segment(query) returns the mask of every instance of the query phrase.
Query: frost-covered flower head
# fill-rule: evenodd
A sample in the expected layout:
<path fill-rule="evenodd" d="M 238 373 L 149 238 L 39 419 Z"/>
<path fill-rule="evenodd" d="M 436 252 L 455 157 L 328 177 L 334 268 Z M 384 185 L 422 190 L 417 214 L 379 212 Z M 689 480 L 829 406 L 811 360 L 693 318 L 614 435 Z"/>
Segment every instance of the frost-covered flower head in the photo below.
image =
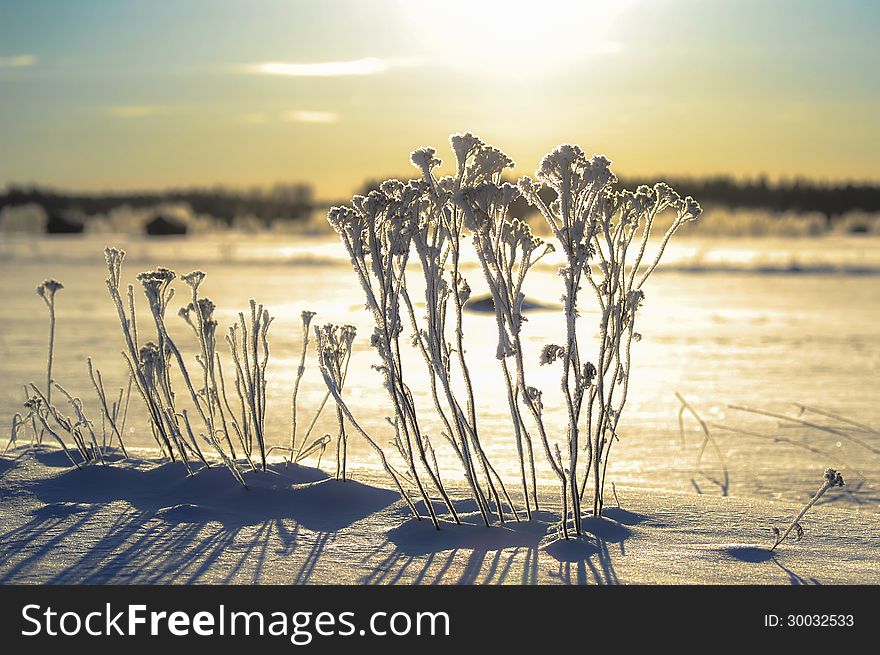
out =
<path fill-rule="evenodd" d="M 839 486 L 844 486 L 844 480 L 842 476 L 839 472 L 832 468 L 828 468 L 824 473 L 824 478 L 826 485 L 830 487 Z"/>
<path fill-rule="evenodd" d="M 114 289 L 118 289 L 120 282 L 122 265 L 125 257 L 125 251 L 121 249 L 108 247 L 104 249 L 105 260 L 109 274 L 107 284 Z"/>
<path fill-rule="evenodd" d="M 558 360 L 560 360 L 564 357 L 565 349 L 559 345 L 551 344 L 547 344 L 542 348 L 539 360 L 540 365 L 548 365 L 553 363 Z"/>
<path fill-rule="evenodd" d="M 353 257 L 363 257 L 370 253 L 367 237 L 367 221 L 364 215 L 351 207 L 343 206 L 331 207 L 328 213 L 328 221 L 333 228 L 340 236 L 350 251 Z"/>
<path fill-rule="evenodd" d="M 463 209 L 465 214 L 465 227 L 473 232 L 480 233 L 488 233 L 497 218 L 506 216 L 512 202 L 520 196 L 519 190 L 513 185 L 509 183 L 497 184 L 493 182 L 486 182 L 473 187 L 462 188 L 452 199 Z"/>
<path fill-rule="evenodd" d="M 404 255 L 408 253 L 415 221 L 413 216 L 412 205 L 418 195 L 416 188 L 396 180 L 388 180 L 381 185 L 379 190 L 372 191 L 366 196 L 355 196 L 352 201 L 355 210 L 362 216 L 369 240 L 369 252 L 373 257 L 375 263 L 377 257 Z"/>
<path fill-rule="evenodd" d="M 503 236 L 505 243 L 510 247 L 512 251 L 520 250 L 524 261 L 528 262 L 532 253 L 543 249 L 544 253 L 551 252 L 554 250 L 553 246 L 534 235 L 530 226 L 526 222 L 516 218 L 506 221 Z"/>
<path fill-rule="evenodd" d="M 337 390 L 341 389 L 344 383 L 346 365 L 351 353 L 353 341 L 356 334 L 356 328 L 351 325 L 326 324 L 321 326 L 315 326 L 315 331 L 319 364 Z"/>
<path fill-rule="evenodd" d="M 185 308 L 181 308 L 177 314 L 182 317 L 197 335 L 201 334 L 207 344 L 209 353 L 213 353 L 213 349 L 216 343 L 216 331 L 218 324 L 214 318 L 215 304 L 208 297 L 198 298 L 197 304 L 189 303 Z"/>
<path fill-rule="evenodd" d="M 433 169 L 442 164 L 441 160 L 436 157 L 436 152 L 434 148 L 427 147 L 423 147 L 416 150 L 411 153 L 411 160 L 412 164 L 421 170 L 425 180 L 432 179 L 433 173 Z"/>
<path fill-rule="evenodd" d="M 199 311 L 203 320 L 205 321 L 209 321 L 213 319 L 213 315 L 216 308 L 215 303 L 206 297 L 198 299 L 197 303 Z"/>
<path fill-rule="evenodd" d="M 194 311 L 194 305 L 191 303 L 184 307 L 180 307 L 178 311 L 178 316 L 182 318 L 187 324 L 191 328 L 197 333 L 198 331 L 195 323 L 192 319 L 191 315 Z"/>
<path fill-rule="evenodd" d="M 451 135 L 450 143 L 456 158 L 456 179 L 459 187 L 473 186 L 487 182 L 498 182 L 503 171 L 514 166 L 514 161 L 499 149 L 488 145 L 471 133 Z"/>
<path fill-rule="evenodd" d="M 164 314 L 164 310 L 172 294 L 169 286 L 176 276 L 174 272 L 166 268 L 160 267 L 154 270 L 143 272 L 137 275 L 137 279 L 143 285 L 145 293 L 152 309 L 158 311 L 160 315 Z"/>
<path fill-rule="evenodd" d="M 562 144 L 544 157 L 535 174 L 538 182 L 552 188 L 560 199 L 570 198 L 572 200 L 570 210 L 576 213 L 580 212 L 587 193 L 597 194 L 618 180 L 611 170 L 611 161 L 601 154 L 588 159 L 583 149 L 576 145 Z M 540 186 L 526 176 L 520 183 L 520 190 L 530 199 L 538 193 Z"/>
<path fill-rule="evenodd" d="M 310 325 L 311 321 L 316 314 L 316 312 L 309 310 L 303 310 L 301 313 L 301 319 L 304 326 L 305 330 L 308 330 Z"/>
<path fill-rule="evenodd" d="M 695 199 L 690 196 L 687 196 L 680 206 L 680 212 L 684 218 L 682 219 L 685 221 L 692 221 L 698 219 L 702 213 L 702 209 L 699 203 Z"/>
<path fill-rule="evenodd" d="M 468 132 L 463 134 L 455 134 L 450 136 L 450 145 L 455 155 L 459 174 L 460 174 L 466 169 L 468 161 L 473 153 L 484 144 L 479 138 Z"/>
<path fill-rule="evenodd" d="M 566 184 L 571 184 L 575 193 L 587 185 L 604 186 L 610 182 L 616 181 L 616 177 L 611 170 L 611 162 L 603 155 L 595 155 L 589 160 L 580 146 L 569 144 L 562 144 L 544 157 L 536 173 L 536 178 L 560 192 Z"/>
<path fill-rule="evenodd" d="M 200 285 L 204 280 L 206 276 L 205 272 L 199 270 L 195 270 L 181 277 L 182 280 L 195 291 L 197 291 Z"/>
<path fill-rule="evenodd" d="M 51 306 L 54 302 L 54 297 L 56 292 L 64 288 L 62 283 L 53 279 L 47 279 L 36 288 L 36 292 L 46 303 L 46 304 Z"/>

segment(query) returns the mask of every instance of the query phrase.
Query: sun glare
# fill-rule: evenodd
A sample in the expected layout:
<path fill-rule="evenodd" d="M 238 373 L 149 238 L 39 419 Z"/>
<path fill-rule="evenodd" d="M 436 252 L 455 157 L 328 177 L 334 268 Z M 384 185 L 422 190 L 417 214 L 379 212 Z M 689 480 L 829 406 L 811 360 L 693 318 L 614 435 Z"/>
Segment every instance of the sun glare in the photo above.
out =
<path fill-rule="evenodd" d="M 615 36 L 616 18 L 634 4 L 631 0 L 613 3 L 561 0 L 487 0 L 476 2 L 469 0 L 453 0 L 432 4 L 400 0 L 401 14 L 408 25 L 419 37 L 420 42 L 441 65 L 483 73 L 516 75 L 544 70 L 549 66 L 562 67 L 591 57 L 613 55 L 623 48 Z"/>

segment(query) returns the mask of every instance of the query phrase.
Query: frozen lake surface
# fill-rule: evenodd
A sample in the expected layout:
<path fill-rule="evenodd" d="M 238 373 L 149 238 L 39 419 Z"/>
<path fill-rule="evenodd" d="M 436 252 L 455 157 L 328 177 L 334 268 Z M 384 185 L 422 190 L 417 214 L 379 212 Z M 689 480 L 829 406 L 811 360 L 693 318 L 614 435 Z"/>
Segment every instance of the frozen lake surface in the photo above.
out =
<path fill-rule="evenodd" d="M 710 450 L 703 456 L 703 476 L 692 471 L 702 435 L 688 418 L 685 448 L 679 438 L 675 390 L 681 392 L 710 422 L 759 434 L 763 437 L 712 429 L 730 472 L 730 495 L 803 500 L 812 495 L 826 466 L 840 467 L 853 493 L 828 494 L 834 502 L 876 511 L 880 502 L 880 456 L 838 435 L 728 409 L 732 403 L 796 416 L 795 402 L 815 406 L 878 429 L 880 425 L 877 384 L 880 362 L 880 243 L 872 238 L 832 237 L 795 239 L 680 239 L 649 283 L 637 330 L 645 336 L 634 348 L 633 382 L 607 479 L 621 485 L 720 494 L 709 478 L 719 474 L 719 461 Z M 201 290 L 219 306 L 215 315 L 223 332 L 253 296 L 276 317 L 270 332 L 268 423 L 270 442 L 283 446 L 290 441 L 289 397 L 301 346 L 300 311 L 317 311 L 316 322 L 349 322 L 359 329 L 345 394 L 356 417 L 383 444 L 392 438 L 384 418 L 390 410 L 368 341 L 372 323 L 342 247 L 331 237 L 215 235 L 154 240 L 124 235 L 92 235 L 58 238 L 3 235 L 0 248 L 0 416 L 7 425 L 23 401 L 23 382 L 45 383 L 47 310 L 33 289 L 44 279 L 54 277 L 66 285 L 59 294 L 55 378 L 94 407 L 95 399 L 86 372 L 86 357 L 91 355 L 110 389 L 125 383 L 121 332 L 104 284 L 103 249 L 107 244 L 127 249 L 124 281 L 133 283 L 136 273 L 163 265 L 183 274 L 197 268 L 209 273 Z M 479 425 L 490 459 L 515 482 L 518 465 L 495 349 L 493 315 L 468 312 L 465 322 L 467 357 L 476 379 Z M 543 344 L 563 342 L 559 310 L 532 312 L 524 329 L 531 382 L 543 390 L 551 426 L 560 434 L 563 428 L 557 368 L 537 367 L 537 354 Z M 551 304 L 557 303 L 562 286 L 551 261 L 532 271 L 527 296 Z M 422 360 L 410 352 L 409 379 L 430 434 L 438 434 L 439 424 L 430 419 L 429 389 Z M 301 416 L 309 417 L 325 392 L 311 352 L 301 391 Z M 144 414 L 134 396 L 125 441 L 134 447 L 154 444 Z M 377 466 L 377 459 L 361 438 L 351 436 L 349 460 L 356 466 Z M 190 330 L 177 317 L 169 319 L 174 336 L 191 357 L 194 352 Z M 453 454 L 437 440 L 440 465 L 454 476 L 458 470 Z M 470 261 L 464 272 L 476 295 L 484 291 L 480 270 Z M 846 432 L 878 450 L 878 433 L 856 427 Z M 151 336 L 144 298 L 137 288 L 143 342 Z M 585 292 L 581 326 L 587 331 L 596 315 Z M 331 411 L 318 423 L 317 434 L 336 431 Z M 172 309 L 186 302 L 187 292 L 179 281 Z M 810 420 L 824 426 L 845 427 L 829 418 L 810 414 Z M 552 482 L 552 472 L 539 455 L 539 477 Z M 333 457 L 328 451 L 324 467 L 331 470 Z"/>

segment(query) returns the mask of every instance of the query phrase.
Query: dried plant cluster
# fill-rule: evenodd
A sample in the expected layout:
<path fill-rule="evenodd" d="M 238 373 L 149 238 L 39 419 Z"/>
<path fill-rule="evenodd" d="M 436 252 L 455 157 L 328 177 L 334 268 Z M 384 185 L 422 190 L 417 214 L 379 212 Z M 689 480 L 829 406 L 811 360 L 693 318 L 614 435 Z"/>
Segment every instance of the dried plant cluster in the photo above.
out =
<path fill-rule="evenodd" d="M 514 161 L 469 133 L 450 137 L 456 172 L 440 177 L 435 149 L 422 147 L 410 155 L 420 177 L 409 181 L 389 180 L 365 196 L 355 196 L 350 206 L 332 208 L 327 216 L 348 253 L 375 325 L 370 340 L 389 401 L 390 441 L 405 470 L 395 468 L 378 440 L 364 430 L 343 397 L 356 331 L 351 325 L 313 325 L 314 312 L 302 312 L 302 349 L 290 397 L 290 447 L 271 446 L 266 427 L 270 313 L 253 299 L 226 333 L 228 378 L 219 355 L 214 303 L 199 292 L 206 274 L 197 270 L 179 278 L 189 287 L 189 301 L 178 313 L 196 336 L 197 351 L 185 357 L 165 320 L 177 274 L 163 267 L 137 275 L 147 302 L 150 338 L 138 326 L 134 287 L 121 288 L 123 250 L 106 248 L 107 287 L 120 323 L 129 378 L 115 399 L 108 398 L 100 371 L 88 362 L 89 375 L 99 402 L 102 425 L 100 440 L 81 404 L 52 379 L 57 281 L 46 281 L 38 290 L 51 311 L 46 393 L 32 384 L 28 390 L 27 414 L 13 419 L 13 436 L 27 421 L 59 442 L 77 467 L 81 463 L 66 446 L 59 429 L 72 437 L 82 462 L 102 461 L 115 439 L 125 455 L 124 429 L 132 388 L 145 404 L 152 434 L 162 454 L 192 471 L 195 461 L 206 467 L 219 460 L 244 487 L 243 469 L 266 470 L 272 449 L 287 452 L 290 464 L 316 452 L 320 458 L 335 439 L 329 434 L 310 438 L 330 395 L 336 407 L 336 475 L 347 478 L 348 427 L 368 441 L 414 517 L 421 519 L 423 512 L 438 529 L 444 514 L 454 523 L 462 522 L 447 475 L 438 464 L 437 447 L 453 449 L 472 501 L 484 524 L 531 519 L 538 508 L 536 451 L 540 451 L 558 479 L 562 509 L 559 532 L 581 534 L 582 504 L 590 489 L 594 516 L 602 513 L 607 465 L 627 397 L 637 313 L 644 298 L 643 288 L 677 228 L 701 215 L 693 198 L 681 198 L 665 184 L 619 191 L 607 158 L 587 155 L 577 146 L 562 145 L 542 159 L 534 179 L 503 181 Z M 462 272 L 462 260 L 474 251 L 491 296 L 497 333 L 493 338 L 521 479 L 509 489 L 486 452 L 466 350 L 462 316 L 472 291 Z M 556 249 L 562 254 L 561 279 L 565 343 L 544 345 L 538 361 L 527 362 L 523 347 L 525 281 L 534 264 Z M 298 396 L 312 334 L 327 392 L 304 431 L 299 429 Z M 542 391 L 529 382 L 533 365 L 559 365 L 564 414 L 562 421 L 547 415 Z M 403 355 L 409 345 L 418 353 L 428 375 L 432 408 L 418 407 L 410 383 L 414 373 Z M 521 198 L 537 207 L 549 225 L 555 243 L 542 241 L 510 209 Z M 674 217 L 660 240 L 649 248 L 649 239 L 656 217 L 667 210 Z M 51 402 L 53 386 L 65 396 L 75 415 L 68 418 Z M 584 325 L 581 311 L 587 302 L 598 309 L 598 325 Z M 424 298 L 416 298 L 407 278 L 415 274 Z M 441 426 L 438 435 L 427 432 L 428 423 Z"/>
<path fill-rule="evenodd" d="M 609 160 L 599 155 L 590 158 L 578 147 L 564 144 L 543 158 L 534 180 L 525 176 L 516 185 L 502 181 L 502 174 L 514 164 L 508 156 L 469 133 L 450 137 L 456 163 L 456 174 L 442 178 L 435 173 L 440 163 L 433 148 L 416 149 L 411 158 L 422 177 L 408 182 L 389 180 L 366 196 L 354 196 L 351 206 L 331 208 L 328 218 L 348 252 L 376 325 L 371 341 L 382 362 L 380 369 L 393 407 L 394 443 L 407 466 L 407 473 L 435 525 L 440 525 L 430 495 L 437 492 L 453 521 L 460 521 L 435 462 L 434 446 L 415 407 L 400 354 L 406 319 L 429 373 L 434 408 L 444 428 L 441 435 L 458 456 L 467 484 L 485 522 L 531 516 L 537 505 L 533 433 L 559 481 L 563 505 L 562 532 L 567 539 L 570 525 L 581 534 L 581 503 L 590 485 L 595 516 L 602 512 L 608 458 L 626 401 L 631 367 L 631 343 L 639 338 L 634 319 L 644 297 L 643 287 L 677 228 L 701 215 L 700 206 L 690 197 L 683 199 L 665 184 L 617 191 Z M 515 503 L 482 447 L 472 384 L 463 341 L 462 312 L 471 291 L 461 272 L 462 247 L 471 240 L 492 296 L 497 328 L 496 354 L 501 369 L 521 471 L 521 502 Z M 539 364 L 560 364 L 568 427 L 561 440 L 549 434 L 541 391 L 528 383 L 522 344 L 524 281 L 531 266 L 555 247 L 561 249 L 565 263 L 561 268 L 566 343 L 545 345 Z M 521 196 L 540 210 L 556 239 L 554 246 L 534 236 L 528 225 L 510 214 L 511 203 Z M 425 285 L 425 315 L 417 316 L 407 282 L 407 263 L 415 250 Z M 599 308 L 599 325 L 581 328 L 579 305 L 584 287 Z M 675 216 L 650 258 L 648 243 L 656 216 L 669 209 Z M 591 343 L 593 330 L 599 333 L 598 344 Z M 547 190 L 556 198 L 546 204 Z"/>

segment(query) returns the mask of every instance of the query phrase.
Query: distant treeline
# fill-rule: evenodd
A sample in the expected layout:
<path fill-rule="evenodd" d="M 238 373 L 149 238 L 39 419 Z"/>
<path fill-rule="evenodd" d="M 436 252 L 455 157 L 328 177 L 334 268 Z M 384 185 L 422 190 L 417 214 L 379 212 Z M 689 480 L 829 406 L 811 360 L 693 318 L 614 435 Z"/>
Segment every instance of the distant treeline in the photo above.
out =
<path fill-rule="evenodd" d="M 0 195 L 0 210 L 7 206 L 34 204 L 41 206 L 49 216 L 75 213 L 85 218 L 100 214 L 106 214 L 118 207 L 147 208 L 166 203 L 178 203 L 187 204 L 195 214 L 207 215 L 231 224 L 237 217 L 253 217 L 267 222 L 273 220 L 294 220 L 306 217 L 315 205 L 311 186 L 303 184 L 278 185 L 266 190 L 258 189 L 244 191 L 224 188 L 208 189 L 187 189 L 125 193 L 71 193 L 36 187 L 24 187 L 12 186 Z"/>
<path fill-rule="evenodd" d="M 668 178 L 663 180 L 681 194 L 693 196 L 704 206 L 734 209 L 765 210 L 773 212 L 822 213 L 830 223 L 834 218 L 852 211 L 880 212 L 880 183 L 861 183 L 853 182 L 829 183 L 800 179 L 771 182 L 762 177 L 752 180 L 739 180 L 729 177 L 720 176 L 707 178 Z M 641 184 L 649 184 L 653 181 L 634 178 L 621 179 L 621 184 L 627 188 L 635 188 Z"/>
<path fill-rule="evenodd" d="M 119 207 L 147 208 L 166 203 L 187 204 L 195 214 L 211 216 L 230 225 L 236 218 L 250 217 L 263 221 L 306 219 L 314 209 L 331 204 L 315 202 L 311 186 L 304 184 L 286 184 L 264 189 L 239 190 L 220 187 L 125 193 L 73 193 L 38 187 L 11 186 L 0 194 L 0 208 L 32 204 L 40 205 L 49 216 L 77 214 L 83 218 L 108 213 Z M 772 182 L 762 177 L 751 180 L 738 180 L 731 177 L 691 178 L 663 178 L 681 194 L 694 196 L 705 208 L 763 210 L 774 213 L 819 213 L 825 216 L 829 226 L 837 217 L 853 211 L 880 212 L 880 183 L 866 183 L 852 182 L 830 183 L 799 179 Z M 621 178 L 620 185 L 630 189 L 657 179 L 633 178 Z M 370 180 L 361 187 L 360 194 L 378 187 L 378 182 Z M 531 213 L 534 209 L 525 204 L 514 211 L 522 216 Z"/>
<path fill-rule="evenodd" d="M 741 180 L 726 176 L 702 178 L 652 176 L 651 178 L 621 177 L 618 186 L 622 188 L 634 189 L 643 184 L 652 185 L 658 180 L 663 180 L 683 196 L 693 196 L 706 208 L 720 208 L 734 210 L 762 210 L 772 213 L 821 213 L 830 225 L 835 218 L 854 211 L 873 213 L 880 212 L 880 182 L 852 182 L 830 183 L 804 179 L 782 180 L 774 183 L 763 177 Z M 537 210 L 521 200 L 520 205 L 513 208 L 514 215 L 525 216 Z M 378 187 L 379 182 L 372 180 L 364 184 L 361 193 Z M 546 191 L 544 200 L 549 203 L 554 197 L 553 191 Z"/>

